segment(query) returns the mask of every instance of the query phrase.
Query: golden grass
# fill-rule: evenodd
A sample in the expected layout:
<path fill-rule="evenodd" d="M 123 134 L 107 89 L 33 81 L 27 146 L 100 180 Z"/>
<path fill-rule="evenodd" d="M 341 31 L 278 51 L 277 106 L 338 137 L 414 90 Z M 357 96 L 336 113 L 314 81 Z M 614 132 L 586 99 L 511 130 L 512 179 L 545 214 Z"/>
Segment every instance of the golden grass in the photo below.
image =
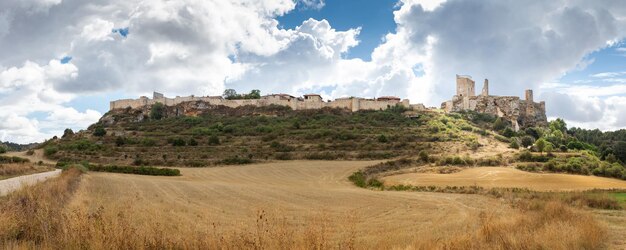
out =
<path fill-rule="evenodd" d="M 162 218 L 166 214 L 157 205 L 147 207 L 130 203 L 124 204 L 113 202 L 99 205 L 95 208 L 81 202 L 68 204 L 80 179 L 80 172 L 74 169 L 63 173 L 61 177 L 23 189 L 0 200 L 0 243 L 4 248 L 15 249 L 380 249 L 385 248 L 408 249 L 597 249 L 605 247 L 606 231 L 588 212 L 571 207 L 555 201 L 531 200 L 521 200 L 515 203 L 515 209 L 500 211 L 485 209 L 468 217 L 453 228 L 440 228 L 431 226 L 432 230 L 415 231 L 413 237 L 393 237 L 395 232 L 384 238 L 379 238 L 374 242 L 366 240 L 374 231 L 362 231 L 362 227 L 378 228 L 381 224 L 368 224 L 372 218 L 362 218 L 359 213 L 347 213 L 339 216 L 331 214 L 324 209 L 303 214 L 304 219 L 295 224 L 289 214 L 279 210 L 259 210 L 248 219 L 226 225 L 199 218 L 193 223 Z M 101 184 L 100 189 L 115 189 L 114 184 Z M 155 204 L 165 197 L 145 197 Z M 149 220 L 136 219 L 137 212 Z M 392 195 L 406 195 L 398 192 L 388 192 Z M 361 192 L 375 192 L 369 190 L 355 189 Z M 420 216 L 427 217 L 431 216 L 426 213 Z M 154 180 L 158 177 L 146 177 Z"/>
<path fill-rule="evenodd" d="M 39 172 L 43 170 L 42 168 L 37 168 L 30 163 L 11 163 L 9 164 L 0 164 L 0 180 L 3 179 L 10 178 L 16 176 L 28 174 L 35 173 Z"/>

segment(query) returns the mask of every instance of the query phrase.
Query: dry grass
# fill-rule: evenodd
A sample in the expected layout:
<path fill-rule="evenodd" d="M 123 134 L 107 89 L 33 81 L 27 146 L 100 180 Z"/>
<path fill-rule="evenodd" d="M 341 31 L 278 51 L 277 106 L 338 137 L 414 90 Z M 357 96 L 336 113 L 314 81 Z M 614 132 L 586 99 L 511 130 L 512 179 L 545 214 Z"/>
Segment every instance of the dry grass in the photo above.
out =
<path fill-rule="evenodd" d="M 626 189 L 626 181 L 602 177 L 565 174 L 543 173 L 532 173 L 505 167 L 479 167 L 462 170 L 462 171 L 449 174 L 427 173 L 410 173 L 388 176 L 381 179 L 388 185 L 397 185 L 401 184 L 405 185 L 436 186 L 470 186 L 475 185 L 487 188 L 526 188 L 539 191 L 564 191 L 600 189 L 613 189 L 617 188 Z"/>
<path fill-rule="evenodd" d="M 31 163 L 12 163 L 8 164 L 0 164 L 0 180 L 1 180 L 18 176 L 32 174 L 47 171 L 52 169 L 52 168 L 44 166 L 35 165 Z"/>
<path fill-rule="evenodd" d="M 106 202 L 92 203 L 93 198 L 84 195 L 104 195 L 108 189 L 122 196 L 123 189 L 137 189 L 138 180 L 158 181 L 149 188 L 163 187 L 163 182 L 177 182 L 170 178 L 138 176 L 122 188 L 115 182 L 98 182 L 97 192 L 84 193 L 85 187 L 95 183 L 94 178 L 117 176 L 112 174 L 99 174 L 84 176 L 79 192 L 71 198 L 81 177 L 79 171 L 69 170 L 59 177 L 14 193 L 0 201 L 0 242 L 5 248 L 24 249 L 259 249 L 378 249 L 385 248 L 408 249 L 596 249 L 605 247 L 605 228 L 585 211 L 572 208 L 555 201 L 531 200 L 520 200 L 513 209 L 499 210 L 492 205 L 474 212 L 464 204 L 458 204 L 455 210 L 465 210 L 466 217 L 447 211 L 445 216 L 436 221 L 437 211 L 408 209 L 414 213 L 419 211 L 415 220 L 408 223 L 421 224 L 427 229 L 413 231 L 401 227 L 394 232 L 391 218 L 382 217 L 392 212 L 392 216 L 400 216 L 398 207 L 380 213 L 368 214 L 359 212 L 384 204 L 370 203 L 369 207 L 337 213 L 329 203 L 326 209 L 298 211 L 299 217 L 295 220 L 291 212 L 271 207 L 271 203 L 265 203 L 270 208 L 257 210 L 248 217 L 240 214 L 246 213 L 244 207 L 234 208 L 239 220 L 226 214 L 233 211 L 218 212 L 214 218 L 228 216 L 226 221 L 212 220 L 190 211 L 193 206 L 200 205 L 206 210 L 212 205 L 225 209 L 230 200 L 210 200 L 210 204 L 200 204 L 180 198 L 186 194 L 180 193 L 175 196 L 164 196 L 159 191 L 134 197 L 134 202 L 104 196 Z M 355 203 L 358 198 L 371 200 L 373 195 L 381 197 L 402 197 L 407 206 L 417 197 L 438 197 L 444 200 L 460 197 L 488 201 L 485 197 L 465 195 L 437 194 L 423 194 L 404 192 L 380 192 L 350 187 L 348 182 L 335 184 L 342 191 L 357 196 L 351 203 Z M 237 192 L 248 189 L 232 181 L 236 192 L 225 190 L 234 199 Z M 181 208 L 167 211 L 160 203 L 174 202 Z M 296 197 L 314 195 L 298 189 L 299 195 L 293 196 L 291 203 L 300 204 Z M 279 168 L 260 168 L 261 173 L 274 171 L 279 175 L 291 172 L 278 172 Z M 207 171 L 232 171 L 229 167 Z M 334 197 L 340 197 L 339 193 L 326 189 Z M 273 184 L 272 188 L 284 192 L 279 185 Z M 263 195 L 263 190 L 253 187 L 257 191 L 256 195 Z M 275 203 L 276 196 L 264 196 Z M 194 199 L 202 199 L 200 194 L 194 194 Z M 249 182 L 254 176 L 243 176 Z M 250 167 L 242 167 L 237 171 L 243 171 Z M 447 206 L 458 203 L 441 203 Z M 382 227 L 386 232 L 375 231 Z M 314 186 L 305 187 L 317 191 Z M 450 219 L 459 221 L 449 224 Z M 175 186 L 184 185 L 179 181 Z M 442 202 L 434 199 L 429 202 Z M 179 220 L 186 217 L 192 220 Z M 205 187 L 206 192 L 213 192 Z"/>

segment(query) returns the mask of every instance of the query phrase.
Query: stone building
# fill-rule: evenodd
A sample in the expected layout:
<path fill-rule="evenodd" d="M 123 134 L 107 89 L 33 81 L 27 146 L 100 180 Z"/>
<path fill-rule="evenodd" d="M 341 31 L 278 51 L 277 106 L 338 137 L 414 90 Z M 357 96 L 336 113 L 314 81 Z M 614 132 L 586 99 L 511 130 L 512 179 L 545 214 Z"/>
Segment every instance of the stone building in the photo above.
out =
<path fill-rule="evenodd" d="M 543 126 L 547 125 L 547 118 L 545 112 L 545 101 L 534 102 L 532 90 L 525 90 L 525 99 L 523 100 L 516 96 L 497 96 L 489 95 L 489 81 L 485 79 L 481 95 L 475 96 L 475 82 L 468 76 L 456 75 L 457 91 L 453 98 L 441 104 L 441 108 L 446 112 L 473 111 L 490 114 L 508 120 L 516 132 L 520 127 L 539 126 Z"/>
<path fill-rule="evenodd" d="M 333 108 L 342 108 L 350 110 L 354 112 L 361 110 L 384 110 L 399 105 L 409 109 L 413 107 L 410 103 L 408 99 L 401 100 L 400 98 L 388 96 L 379 98 L 375 100 L 355 97 L 342 98 L 338 98 L 332 101 L 323 101 L 322 97 L 318 94 L 307 94 L 302 97 L 296 97 L 286 94 L 272 94 L 263 96 L 259 99 L 251 99 L 229 100 L 225 99 L 220 96 L 211 96 L 199 97 L 193 96 L 169 98 L 160 93 L 154 92 L 152 99 L 143 96 L 138 99 L 127 99 L 112 101 L 110 103 L 110 110 L 129 108 L 129 107 L 134 109 L 152 105 L 156 103 L 161 103 L 167 106 L 175 106 L 182 103 L 198 101 L 217 106 L 221 105 L 233 108 L 249 105 L 258 106 L 280 105 L 290 107 L 294 110 L 317 109 L 321 109 L 326 107 Z"/>

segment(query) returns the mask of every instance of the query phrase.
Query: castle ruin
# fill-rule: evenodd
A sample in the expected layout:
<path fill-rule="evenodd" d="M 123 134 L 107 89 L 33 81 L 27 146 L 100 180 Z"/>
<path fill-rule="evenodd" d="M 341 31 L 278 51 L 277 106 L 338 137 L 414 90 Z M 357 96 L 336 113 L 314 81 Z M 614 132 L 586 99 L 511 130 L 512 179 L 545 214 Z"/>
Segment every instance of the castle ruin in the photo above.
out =
<path fill-rule="evenodd" d="M 456 75 L 456 93 L 451 100 L 442 103 L 441 108 L 446 112 L 472 111 L 489 114 L 506 119 L 510 122 L 515 131 L 518 131 L 520 127 L 539 126 L 543 126 L 547 125 L 547 118 L 545 112 L 545 101 L 534 102 L 532 90 L 525 90 L 525 101 L 516 96 L 497 96 L 489 95 L 489 82 L 485 78 L 481 95 L 475 96 L 475 83 L 470 76 Z"/>
<path fill-rule="evenodd" d="M 110 103 L 110 110 L 130 108 L 135 109 L 153 105 L 160 102 L 166 106 L 175 106 L 182 103 L 189 102 L 203 102 L 212 105 L 218 106 L 220 105 L 233 108 L 250 105 L 255 106 L 263 106 L 278 105 L 291 107 L 294 110 L 318 109 L 327 108 L 341 108 L 350 110 L 354 112 L 361 110 L 384 110 L 398 105 L 410 109 L 424 109 L 422 104 L 410 105 L 408 99 L 401 100 L 400 98 L 391 96 L 385 96 L 374 99 L 361 98 L 357 97 L 339 98 L 332 101 L 324 101 L 319 94 L 307 94 L 302 97 L 297 97 L 286 94 L 272 94 L 263 96 L 259 99 L 239 99 L 231 100 L 225 99 L 221 96 L 203 96 L 199 97 L 193 96 L 169 98 L 160 93 L 154 92 L 152 99 L 143 96 L 138 99 L 127 99 L 112 101 Z"/>

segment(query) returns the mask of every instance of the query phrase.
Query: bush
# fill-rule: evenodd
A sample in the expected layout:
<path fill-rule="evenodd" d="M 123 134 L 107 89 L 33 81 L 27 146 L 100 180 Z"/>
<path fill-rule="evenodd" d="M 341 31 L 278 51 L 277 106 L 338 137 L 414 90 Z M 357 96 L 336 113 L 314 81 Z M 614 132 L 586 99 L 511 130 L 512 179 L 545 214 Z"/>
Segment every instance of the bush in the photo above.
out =
<path fill-rule="evenodd" d="M 198 146 L 198 142 L 193 138 L 192 138 L 188 141 L 188 145 L 191 146 Z"/>
<path fill-rule="evenodd" d="M 186 146 L 186 141 L 184 139 L 180 138 L 174 138 L 169 140 L 173 147 L 174 146 Z"/>
<path fill-rule="evenodd" d="M 7 156 L 0 156 L 0 163 L 26 163 L 30 161 L 27 159 L 14 156 L 13 157 Z"/>
<path fill-rule="evenodd" d="M 519 149 L 519 145 L 516 139 L 512 139 L 510 145 L 509 143 L 509 147 L 515 149 Z"/>
<path fill-rule="evenodd" d="M 7 152 L 7 148 L 3 145 L 0 145 L 0 154 L 6 153 Z"/>
<path fill-rule="evenodd" d="M 428 162 L 429 160 L 429 156 L 427 152 L 425 151 L 420 151 L 418 155 L 420 160 L 423 162 Z"/>
<path fill-rule="evenodd" d="M 521 138 L 521 142 L 522 146 L 526 148 L 534 144 L 535 140 L 532 136 L 524 136 Z"/>
<path fill-rule="evenodd" d="M 150 117 L 153 120 L 161 120 L 164 116 L 165 111 L 165 107 L 162 103 L 158 102 L 151 106 Z"/>
<path fill-rule="evenodd" d="M 66 128 L 64 131 L 62 138 L 67 138 L 73 136 L 74 134 L 73 130 L 69 128 Z"/>
<path fill-rule="evenodd" d="M 106 131 L 103 126 L 98 126 L 96 127 L 95 128 L 93 134 L 95 136 L 101 137 L 106 135 L 107 132 Z"/>
<path fill-rule="evenodd" d="M 208 142 L 209 145 L 218 145 L 220 144 L 220 140 L 218 136 L 217 135 L 213 135 L 209 137 Z"/>
<path fill-rule="evenodd" d="M 58 151 L 58 148 L 54 146 L 48 146 L 44 148 L 44 155 L 48 157 L 54 156 Z"/>
<path fill-rule="evenodd" d="M 156 146 L 156 140 L 155 140 L 151 138 L 143 138 L 141 142 L 141 145 L 147 147 L 151 147 Z"/>
<path fill-rule="evenodd" d="M 511 141 L 512 140 L 504 136 L 500 135 L 496 135 L 493 137 L 499 141 L 506 143 L 510 143 Z"/>
<path fill-rule="evenodd" d="M 230 157 L 217 162 L 219 163 L 217 164 L 232 165 L 241 165 L 253 163 L 253 160 L 249 158 L 245 158 L 237 156 L 233 156 L 235 157 Z"/>
<path fill-rule="evenodd" d="M 377 139 L 379 141 L 377 142 L 383 143 L 387 143 L 389 141 L 387 137 L 383 134 L 379 135 Z"/>
<path fill-rule="evenodd" d="M 89 165 L 88 168 L 90 171 L 101 172 L 124 173 L 127 174 L 150 175 L 157 176 L 180 176 L 180 171 L 177 169 L 164 168 L 146 167 L 119 166 L 111 165 L 107 166 L 99 165 Z"/>
<path fill-rule="evenodd" d="M 366 182 L 364 173 L 361 171 L 359 171 L 352 174 L 352 175 L 347 178 L 356 185 L 356 186 L 364 188 L 366 187 Z"/>
<path fill-rule="evenodd" d="M 506 127 L 502 132 L 502 135 L 508 138 L 510 138 L 516 135 L 516 134 L 510 127 Z"/>

